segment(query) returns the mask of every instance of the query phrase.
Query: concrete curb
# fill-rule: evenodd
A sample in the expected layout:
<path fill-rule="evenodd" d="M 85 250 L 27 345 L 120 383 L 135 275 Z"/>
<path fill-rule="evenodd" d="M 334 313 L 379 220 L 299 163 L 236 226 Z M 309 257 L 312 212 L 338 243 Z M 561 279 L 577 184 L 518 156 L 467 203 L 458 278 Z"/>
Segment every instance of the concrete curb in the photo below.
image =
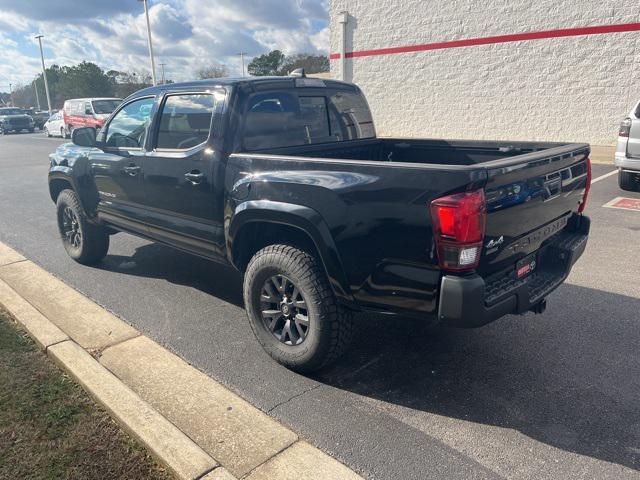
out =
<path fill-rule="evenodd" d="M 141 334 L 118 318 L 0 242 L 0 302 L 46 353 L 104 407 L 119 424 L 141 443 L 181 480 L 231 480 L 241 478 L 256 480 L 360 480 L 360 476 L 336 460 L 298 438 L 295 433 L 161 346 Z"/>

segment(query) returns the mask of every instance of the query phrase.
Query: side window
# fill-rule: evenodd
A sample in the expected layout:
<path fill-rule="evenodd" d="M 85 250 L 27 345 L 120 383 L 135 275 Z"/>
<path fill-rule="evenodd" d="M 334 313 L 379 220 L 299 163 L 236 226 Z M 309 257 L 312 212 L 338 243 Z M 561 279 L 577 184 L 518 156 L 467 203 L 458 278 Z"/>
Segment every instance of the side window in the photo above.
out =
<path fill-rule="evenodd" d="M 204 142 L 208 139 L 215 103 L 214 96 L 210 94 L 187 94 L 168 96 L 163 106 L 158 131 L 156 149 L 189 149 Z"/>
<path fill-rule="evenodd" d="M 125 148 L 142 148 L 147 134 L 150 121 L 151 110 L 155 99 L 151 98 L 145 98 L 131 102 L 121 109 L 112 119 L 108 125 L 105 142 L 108 147 Z"/>
<path fill-rule="evenodd" d="M 258 94 L 250 99 L 247 113 L 245 117 L 244 138 L 244 147 L 248 150 L 266 149 L 317 143 L 330 141 L 329 121 L 325 96 L 310 97 L 298 97 L 292 94 L 283 92 L 272 92 L 263 94 Z"/>

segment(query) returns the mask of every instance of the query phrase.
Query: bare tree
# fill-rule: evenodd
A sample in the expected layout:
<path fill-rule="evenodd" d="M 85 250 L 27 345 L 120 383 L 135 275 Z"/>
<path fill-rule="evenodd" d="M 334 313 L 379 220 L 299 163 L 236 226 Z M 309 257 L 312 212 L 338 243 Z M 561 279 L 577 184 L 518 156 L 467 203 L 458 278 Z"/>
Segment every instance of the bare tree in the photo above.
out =
<path fill-rule="evenodd" d="M 217 78 L 221 77 L 225 77 L 229 75 L 229 70 L 225 65 L 219 64 L 210 64 L 199 69 L 196 74 L 198 79 Z"/>

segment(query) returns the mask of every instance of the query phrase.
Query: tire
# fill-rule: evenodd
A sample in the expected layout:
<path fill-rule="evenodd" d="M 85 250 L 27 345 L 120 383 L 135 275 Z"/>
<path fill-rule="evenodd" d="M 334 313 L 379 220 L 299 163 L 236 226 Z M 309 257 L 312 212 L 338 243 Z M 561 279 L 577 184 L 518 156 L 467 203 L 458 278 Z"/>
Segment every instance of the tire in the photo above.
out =
<path fill-rule="evenodd" d="M 319 370 L 337 359 L 346 351 L 353 334 L 353 316 L 351 312 L 338 304 L 320 262 L 308 253 L 289 245 L 271 245 L 257 252 L 249 263 L 244 279 L 244 301 L 250 325 L 257 339 L 267 353 L 280 364 L 296 372 L 307 373 Z M 299 314 L 306 318 L 306 331 L 304 322 L 295 321 Z M 283 303 L 291 306 L 288 318 Z M 276 307 L 278 301 L 281 308 L 279 315 Z M 289 303 L 281 301 L 288 298 Z M 269 296 L 264 294 L 270 290 Z M 304 335 L 300 334 L 302 328 Z"/>
<path fill-rule="evenodd" d="M 34 133 L 35 129 L 36 128 L 30 128 L 28 129 L 29 133 Z"/>
<path fill-rule="evenodd" d="M 634 191 L 638 188 L 638 184 L 636 176 L 637 174 L 630 172 L 626 172 L 622 170 L 619 170 L 618 175 L 618 180 L 619 186 L 622 190 L 629 191 Z"/>
<path fill-rule="evenodd" d="M 109 236 L 104 228 L 90 223 L 83 211 L 76 194 L 73 190 L 65 189 L 59 195 L 56 202 L 58 227 L 65 249 L 70 257 L 77 262 L 86 265 L 94 264 L 102 260 L 107 254 L 109 247 Z"/>
<path fill-rule="evenodd" d="M 62 139 L 66 138 L 66 133 L 64 127 L 61 127 L 60 130 L 60 135 Z"/>
<path fill-rule="evenodd" d="M 44 133 L 47 137 L 51 137 L 51 135 L 49 131 L 48 132 L 48 128 L 44 127 L 43 131 Z"/>

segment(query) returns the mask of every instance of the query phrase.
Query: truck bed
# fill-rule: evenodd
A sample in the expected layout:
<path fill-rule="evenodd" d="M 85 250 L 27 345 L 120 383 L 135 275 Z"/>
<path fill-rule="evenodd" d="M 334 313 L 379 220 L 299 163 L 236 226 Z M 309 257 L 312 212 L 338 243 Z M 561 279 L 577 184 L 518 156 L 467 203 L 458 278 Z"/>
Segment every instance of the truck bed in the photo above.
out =
<path fill-rule="evenodd" d="M 399 310 L 409 308 L 410 312 L 434 313 L 441 274 L 435 252 L 429 206 L 434 199 L 455 193 L 479 189 L 484 191 L 487 213 L 485 235 L 480 263 L 476 271 L 483 279 L 504 283 L 503 277 L 513 278 L 517 264 L 541 251 L 557 251 L 548 246 L 580 228 L 574 223 L 588 181 L 589 145 L 534 142 L 499 142 L 374 138 L 336 143 L 290 147 L 231 155 L 228 183 L 234 196 L 246 196 L 247 184 L 252 183 L 248 199 L 273 198 L 288 204 L 308 207 L 326 221 L 345 269 L 350 292 L 361 306 L 393 305 Z M 542 262 L 537 273 L 526 281 L 533 286 L 539 279 L 547 279 L 529 296 L 528 286 L 518 305 L 518 311 L 524 311 L 549 290 L 548 286 L 563 280 L 566 270 L 557 270 L 554 259 Z M 508 284 L 503 290 L 496 287 L 491 302 L 500 302 L 512 293 Z"/>
<path fill-rule="evenodd" d="M 474 165 L 539 152 L 545 155 L 547 150 L 565 147 L 576 148 L 575 144 L 540 142 L 484 141 L 427 139 L 373 138 L 361 140 L 347 141 L 290 147 L 260 151 L 256 153 L 349 160 L 396 162 L 441 165 Z"/>

